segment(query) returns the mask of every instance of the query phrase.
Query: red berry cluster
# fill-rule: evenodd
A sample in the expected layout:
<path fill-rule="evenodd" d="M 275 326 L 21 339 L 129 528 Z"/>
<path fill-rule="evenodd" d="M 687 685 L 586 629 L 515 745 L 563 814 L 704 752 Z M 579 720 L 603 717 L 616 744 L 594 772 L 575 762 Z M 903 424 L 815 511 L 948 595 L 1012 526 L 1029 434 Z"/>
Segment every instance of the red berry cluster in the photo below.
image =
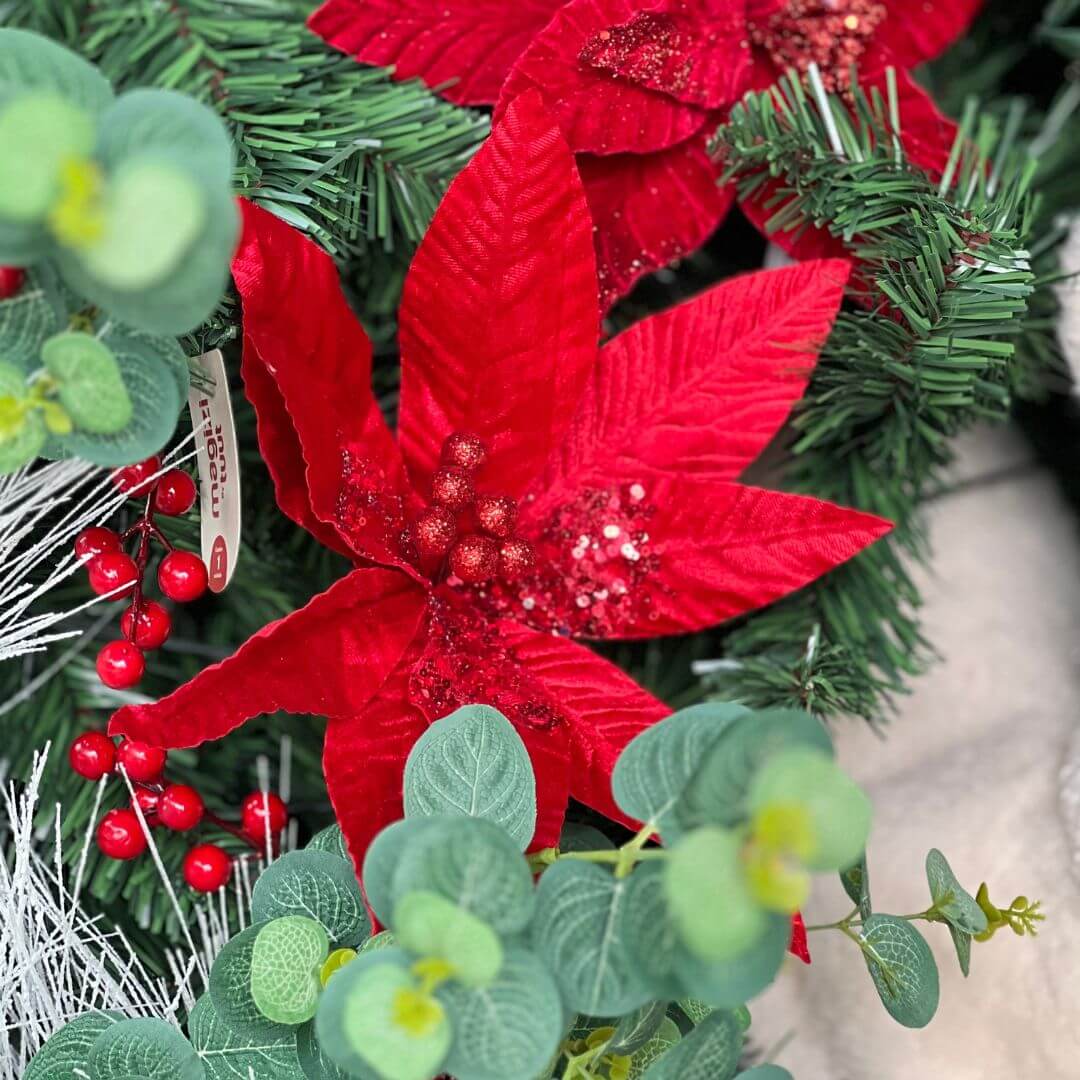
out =
<path fill-rule="evenodd" d="M 145 670 L 144 651 L 161 647 L 171 632 L 171 619 L 164 606 L 143 597 L 143 580 L 153 540 L 167 550 L 159 566 L 157 580 L 162 595 L 182 604 L 197 599 L 206 590 L 208 579 L 206 567 L 199 555 L 175 549 L 153 522 L 156 513 L 174 517 L 189 512 L 196 499 L 196 486 L 190 475 L 179 469 L 170 469 L 155 480 L 149 480 L 162 466 L 157 456 L 116 471 L 113 479 L 119 489 L 133 498 L 146 496 L 145 511 L 123 535 L 99 526 L 83 530 L 75 540 L 76 555 L 85 562 L 91 589 L 99 595 L 115 593 L 117 600 L 131 595 L 132 602 L 120 619 L 123 638 L 106 644 L 97 655 L 96 668 L 102 683 L 117 690 L 137 685 Z M 137 539 L 134 557 L 124 551 L 126 544 Z"/>
<path fill-rule="evenodd" d="M 178 832 L 188 832 L 205 820 L 245 841 L 256 852 L 264 851 L 268 822 L 271 838 L 276 838 L 288 822 L 288 808 L 276 793 L 251 792 L 242 802 L 240 824 L 225 821 L 208 810 L 198 792 L 189 785 L 167 782 L 163 775 L 167 761 L 166 751 L 132 739 L 123 739 L 117 747 L 111 738 L 98 731 L 88 731 L 75 738 L 69 750 L 69 763 L 74 772 L 88 780 L 97 781 L 121 765 L 132 783 L 134 798 L 130 807 L 110 810 L 103 817 L 97 829 L 97 846 L 107 858 L 131 860 L 144 853 L 148 844 L 134 808 L 136 803 L 149 827 L 161 827 Z M 205 893 L 217 891 L 230 880 L 234 858 L 217 844 L 203 843 L 190 848 L 183 862 L 183 878 L 192 889 Z"/>
<path fill-rule="evenodd" d="M 533 567 L 536 554 L 529 542 L 514 535 L 518 512 L 517 501 L 506 495 L 477 492 L 474 478 L 487 459 L 487 448 L 478 436 L 466 433 L 453 433 L 443 443 L 440 465 L 433 474 L 431 485 L 431 506 L 420 512 L 406 530 L 402 545 L 428 561 L 446 559 L 451 573 L 465 583 L 479 584 L 498 575 L 508 582 L 520 577 Z"/>

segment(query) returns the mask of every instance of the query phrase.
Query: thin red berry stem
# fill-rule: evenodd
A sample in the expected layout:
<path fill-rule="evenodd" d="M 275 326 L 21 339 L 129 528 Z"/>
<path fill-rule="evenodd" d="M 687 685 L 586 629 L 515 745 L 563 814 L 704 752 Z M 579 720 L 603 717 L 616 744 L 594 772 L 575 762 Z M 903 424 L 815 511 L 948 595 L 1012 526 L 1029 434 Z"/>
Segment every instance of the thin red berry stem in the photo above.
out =
<path fill-rule="evenodd" d="M 219 828 L 242 840 L 257 853 L 262 853 L 263 845 L 256 842 L 244 832 L 241 827 L 220 817 L 208 809 L 204 812 L 204 819 L 210 822 Z"/>
<path fill-rule="evenodd" d="M 133 557 L 138 573 L 132 595 L 131 613 L 132 617 L 128 638 L 134 645 L 137 639 L 139 619 L 145 600 L 143 589 L 146 568 L 149 562 L 152 541 L 156 541 L 168 552 L 174 551 L 173 545 L 156 525 L 154 519 L 155 512 L 154 499 L 155 490 L 153 487 L 147 495 L 143 513 L 121 536 L 121 546 L 128 544 L 134 537 L 138 536 L 138 547 Z"/>

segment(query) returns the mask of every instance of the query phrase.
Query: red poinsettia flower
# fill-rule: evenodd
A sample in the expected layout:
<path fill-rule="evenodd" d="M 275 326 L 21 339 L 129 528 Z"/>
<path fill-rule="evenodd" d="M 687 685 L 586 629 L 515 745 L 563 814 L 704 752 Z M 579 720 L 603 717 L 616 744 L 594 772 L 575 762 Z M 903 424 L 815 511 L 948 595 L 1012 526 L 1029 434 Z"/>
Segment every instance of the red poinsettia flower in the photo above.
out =
<path fill-rule="evenodd" d="M 395 65 L 397 78 L 418 77 L 461 105 L 505 104 L 531 87 L 543 93 L 575 152 L 594 221 L 603 304 L 625 293 L 637 278 L 698 247 L 724 218 L 734 199 L 734 188 L 716 186 L 717 168 L 705 151 L 705 142 L 744 92 L 769 86 L 789 67 L 804 71 L 816 61 L 829 88 L 846 86 L 850 64 L 857 63 L 864 85 L 883 87 L 886 67 L 896 67 L 905 145 L 913 161 L 930 170 L 942 167 L 956 132 L 906 70 L 940 53 L 967 29 L 982 0 L 569 0 L 328 0 L 311 18 L 310 25 L 325 41 L 367 63 Z M 808 234 L 798 243 L 782 235 L 775 238 L 804 258 L 831 250 L 820 235 Z M 769 215 L 756 203 L 744 208 L 759 226 Z"/>
<path fill-rule="evenodd" d="M 407 753 L 428 724 L 464 703 L 491 703 L 517 726 L 536 766 L 539 808 L 535 846 L 555 844 L 569 796 L 618 819 L 609 786 L 614 760 L 629 740 L 670 711 L 617 668 L 571 638 L 637 638 L 699 630 L 774 600 L 815 579 L 888 531 L 886 521 L 819 501 L 744 485 L 735 479 L 770 441 L 799 397 L 838 309 L 849 267 L 838 261 L 811 262 L 731 280 L 598 346 L 599 314 L 591 222 L 572 154 L 536 94 L 512 104 L 486 144 L 450 187 L 412 264 L 399 312 L 402 371 L 398 441 L 385 423 L 370 388 L 371 345 L 342 296 L 334 264 L 313 242 L 267 212 L 244 203 L 244 234 L 233 270 L 243 304 L 243 379 L 257 414 L 260 445 L 284 512 L 357 566 L 349 575 L 156 704 L 124 707 L 115 714 L 110 730 L 171 748 L 219 738 L 254 715 L 279 710 L 328 716 L 323 762 L 329 793 L 353 856 L 360 860 L 373 834 L 401 814 L 401 776 Z"/>

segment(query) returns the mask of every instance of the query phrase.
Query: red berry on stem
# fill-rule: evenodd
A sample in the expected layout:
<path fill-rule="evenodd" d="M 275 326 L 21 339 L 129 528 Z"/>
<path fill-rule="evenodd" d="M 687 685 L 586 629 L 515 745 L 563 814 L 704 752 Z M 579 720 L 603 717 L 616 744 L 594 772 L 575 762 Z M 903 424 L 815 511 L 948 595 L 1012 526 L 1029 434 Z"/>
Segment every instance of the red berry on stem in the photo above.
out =
<path fill-rule="evenodd" d="M 139 570 L 134 560 L 125 553 L 118 551 L 107 551 L 92 558 L 87 566 L 89 584 L 93 592 L 99 595 L 106 595 L 122 588 L 113 599 L 118 599 L 131 589 L 139 578 Z"/>
<path fill-rule="evenodd" d="M 84 561 L 105 553 L 114 553 L 122 551 L 120 536 L 111 529 L 100 527 L 89 527 L 78 534 L 75 541 L 75 551 L 77 556 Z"/>
<path fill-rule="evenodd" d="M 143 600 L 139 603 L 137 618 L 135 604 L 128 608 L 121 617 L 121 630 L 125 637 L 141 649 L 155 649 L 160 647 L 168 637 L 171 631 L 171 619 L 166 609 L 156 602 Z"/>
<path fill-rule="evenodd" d="M 478 523 L 484 531 L 498 539 L 506 539 L 512 535 L 516 522 L 518 510 L 515 500 L 505 495 L 478 495 L 476 499 L 474 509 Z"/>
<path fill-rule="evenodd" d="M 0 266 L 0 300 L 6 300 L 16 295 L 21 289 L 25 281 L 25 272 L 20 268 L 8 266 Z"/>
<path fill-rule="evenodd" d="M 149 493 L 155 482 L 147 480 L 161 469 L 161 459 L 155 455 L 143 461 L 127 466 L 116 471 L 113 475 L 113 482 L 121 492 L 133 498 L 144 496 Z"/>
<path fill-rule="evenodd" d="M 417 549 L 421 555 L 432 557 L 445 555 L 456 537 L 457 528 L 454 516 L 449 510 L 439 506 L 432 506 L 419 514 L 412 530 L 412 534 Z"/>
<path fill-rule="evenodd" d="M 148 825 L 153 826 L 158 823 L 157 814 L 160 793 L 150 788 L 136 786 L 132 805 L 138 804 Z"/>
<path fill-rule="evenodd" d="M 174 516 L 183 514 L 190 510 L 196 499 L 196 487 L 191 475 L 180 469 L 171 469 L 162 475 L 157 482 L 154 494 L 154 504 L 156 509 L 165 515 Z"/>
<path fill-rule="evenodd" d="M 500 576 L 505 580 L 510 581 L 516 580 L 531 571 L 535 563 L 535 552 L 532 546 L 528 541 L 518 538 L 505 540 L 499 549 L 498 564 Z"/>
<path fill-rule="evenodd" d="M 250 794 L 244 799 L 241 808 L 241 823 L 244 834 L 255 843 L 261 845 L 265 842 L 267 819 L 271 837 L 275 836 L 283 830 L 288 820 L 287 806 L 279 796 L 271 791 L 265 794 L 258 790 Z"/>
<path fill-rule="evenodd" d="M 450 567 L 453 573 L 464 582 L 477 583 L 490 579 L 494 574 L 498 565 L 499 548 L 495 541 L 489 537 L 479 534 L 470 534 L 459 539 L 452 548 L 449 557 Z"/>
<path fill-rule="evenodd" d="M 207 587 L 208 581 L 207 569 L 201 558 L 193 553 L 185 551 L 172 551 L 162 559 L 158 572 L 158 584 L 161 591 L 167 598 L 184 603 L 193 601 L 203 594 Z"/>
<path fill-rule="evenodd" d="M 458 511 L 463 510 L 471 504 L 475 494 L 472 480 L 468 472 L 461 468 L 444 466 L 437 469 L 432 478 L 432 500 L 449 510 Z"/>
<path fill-rule="evenodd" d="M 117 759 L 131 780 L 140 783 L 152 783 L 158 780 L 166 764 L 167 755 L 165 750 L 134 739 L 123 739 L 117 751 Z"/>
<path fill-rule="evenodd" d="M 141 650 L 127 640 L 118 640 L 107 644 L 99 651 L 96 661 L 96 669 L 101 682 L 112 689 L 126 689 L 138 684 L 145 671 L 145 659 Z"/>
<path fill-rule="evenodd" d="M 160 796 L 158 803 L 158 817 L 161 823 L 170 829 L 177 831 L 186 831 L 196 826 L 202 819 L 205 807 L 202 798 L 194 788 L 181 784 L 169 784 Z"/>
<path fill-rule="evenodd" d="M 73 771 L 88 780 L 97 781 L 103 776 L 113 771 L 116 759 L 115 745 L 109 737 L 99 731 L 89 731 L 80 735 L 73 741 L 69 750 L 69 764 Z"/>
<path fill-rule="evenodd" d="M 232 863 L 228 854 L 219 846 L 212 844 L 202 844 L 191 849 L 184 858 L 183 869 L 184 879 L 191 888 L 204 893 L 214 892 L 223 887 L 229 880 L 232 870 Z"/>
<path fill-rule="evenodd" d="M 472 470 L 481 467 L 486 460 L 487 452 L 484 442 L 475 434 L 459 432 L 455 432 L 445 440 L 442 449 L 442 462 L 446 465 L 455 466 L 463 469 Z"/>
<path fill-rule="evenodd" d="M 147 841 L 135 812 L 129 808 L 113 809 L 106 813 L 99 824 L 97 832 L 97 844 L 102 853 L 110 858 L 121 860 L 130 860 L 140 855 L 146 850 Z"/>

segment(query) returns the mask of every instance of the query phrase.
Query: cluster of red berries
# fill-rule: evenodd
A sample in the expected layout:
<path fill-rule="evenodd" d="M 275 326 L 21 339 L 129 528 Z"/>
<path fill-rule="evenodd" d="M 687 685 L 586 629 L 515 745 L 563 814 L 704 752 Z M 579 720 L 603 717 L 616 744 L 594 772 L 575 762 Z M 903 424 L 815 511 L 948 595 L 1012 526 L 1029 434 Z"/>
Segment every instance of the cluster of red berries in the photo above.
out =
<path fill-rule="evenodd" d="M 176 832 L 188 832 L 206 820 L 244 840 L 255 852 L 265 851 L 267 830 L 273 840 L 284 830 L 288 820 L 288 807 L 276 793 L 252 792 L 243 800 L 239 825 L 225 821 L 208 811 L 200 794 L 189 785 L 167 782 L 163 775 L 167 761 L 166 751 L 135 740 L 123 739 L 117 747 L 111 738 L 98 731 L 87 731 L 76 738 L 69 749 L 69 764 L 75 773 L 94 782 L 114 772 L 119 763 L 134 788 L 133 806 L 107 811 L 97 828 L 97 846 L 106 857 L 126 861 L 144 854 L 148 842 L 134 807 L 136 803 L 148 827 L 160 826 Z M 190 848 L 183 862 L 183 875 L 188 886 L 205 894 L 222 888 L 231 878 L 233 859 L 220 845 L 205 843 Z"/>
<path fill-rule="evenodd" d="M 157 456 L 116 471 L 113 478 L 119 490 L 134 498 L 147 497 L 145 513 L 122 535 L 103 527 L 86 528 L 76 538 L 75 551 L 86 567 L 91 589 L 98 595 L 113 594 L 114 599 L 132 598 L 120 621 L 123 638 L 104 645 L 97 656 L 96 669 L 103 684 L 114 689 L 125 689 L 138 684 L 145 670 L 144 651 L 159 648 L 169 636 L 172 621 L 166 608 L 143 597 L 143 580 L 153 540 L 167 551 L 160 563 L 156 580 L 161 593 L 170 600 L 187 604 L 202 595 L 208 584 L 207 568 L 199 556 L 191 552 L 174 549 L 153 521 L 156 513 L 174 517 L 189 512 L 196 499 L 196 486 L 190 475 L 180 469 L 170 469 L 154 480 L 149 479 L 162 468 Z M 134 556 L 127 554 L 124 548 L 132 540 L 138 540 Z"/>
<path fill-rule="evenodd" d="M 476 492 L 475 476 L 487 459 L 487 447 L 477 435 L 455 432 L 443 442 L 440 465 L 433 474 L 431 486 L 431 506 L 420 512 L 406 529 L 402 539 L 403 547 L 429 561 L 446 559 L 451 573 L 463 582 L 477 585 L 498 576 L 508 582 L 525 575 L 536 562 L 532 544 L 514 535 L 519 507 L 514 499 L 506 495 Z"/>

